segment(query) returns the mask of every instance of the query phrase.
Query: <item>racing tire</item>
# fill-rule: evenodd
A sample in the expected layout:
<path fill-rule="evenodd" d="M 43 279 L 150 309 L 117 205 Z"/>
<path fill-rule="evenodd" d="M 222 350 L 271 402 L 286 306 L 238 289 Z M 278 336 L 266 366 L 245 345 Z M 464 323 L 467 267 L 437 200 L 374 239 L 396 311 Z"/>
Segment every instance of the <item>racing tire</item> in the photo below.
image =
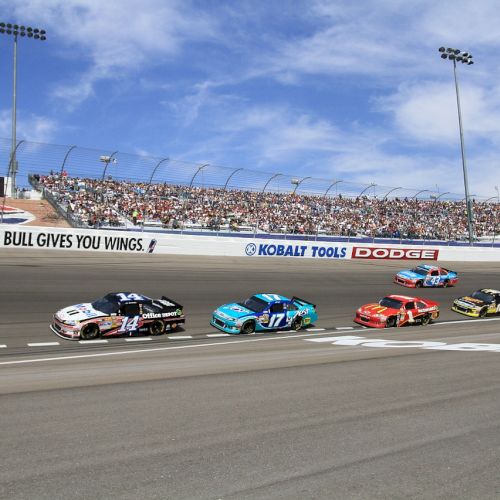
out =
<path fill-rule="evenodd" d="M 487 312 L 487 308 L 484 308 L 480 310 L 479 315 L 480 318 L 484 318 L 486 316 Z"/>
<path fill-rule="evenodd" d="M 421 288 L 423 285 L 422 281 L 418 281 L 415 283 L 415 287 L 417 288 Z"/>
<path fill-rule="evenodd" d="M 155 336 L 159 335 L 163 333 L 165 329 L 165 325 L 163 321 L 159 320 L 155 320 L 150 324 L 149 329 L 149 333 L 151 336 Z"/>
<path fill-rule="evenodd" d="M 89 323 L 82 328 L 80 334 L 80 338 L 83 340 L 92 340 L 98 338 L 100 335 L 100 330 L 97 324 L 93 323 Z"/>
<path fill-rule="evenodd" d="M 392 316 L 394 317 L 389 317 L 386 321 L 386 328 L 391 328 L 396 326 L 396 317 Z"/>
<path fill-rule="evenodd" d="M 426 314 L 422 317 L 421 321 L 421 325 L 424 326 L 428 325 L 430 323 L 431 319 L 430 315 Z"/>
<path fill-rule="evenodd" d="M 303 326 L 302 318 L 295 318 L 292 323 L 291 325 L 291 329 L 295 331 L 299 331 Z"/>
<path fill-rule="evenodd" d="M 240 334 L 251 334 L 255 332 L 255 322 L 251 320 L 247 321 L 242 325 L 240 332 Z"/>
<path fill-rule="evenodd" d="M 443 288 L 447 288 L 449 285 L 449 281 L 447 280 L 446 279 L 443 283 Z"/>

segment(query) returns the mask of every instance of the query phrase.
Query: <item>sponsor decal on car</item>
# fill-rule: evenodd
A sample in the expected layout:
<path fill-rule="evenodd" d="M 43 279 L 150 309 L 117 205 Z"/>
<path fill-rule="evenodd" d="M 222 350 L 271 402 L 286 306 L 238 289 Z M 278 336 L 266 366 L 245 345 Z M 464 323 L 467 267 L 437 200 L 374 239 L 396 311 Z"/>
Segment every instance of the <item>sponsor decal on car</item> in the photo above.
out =
<path fill-rule="evenodd" d="M 359 247 L 355 246 L 352 250 L 351 258 L 356 259 L 380 259 L 403 260 L 438 260 L 439 249 L 423 249 L 401 248 L 377 247 Z"/>

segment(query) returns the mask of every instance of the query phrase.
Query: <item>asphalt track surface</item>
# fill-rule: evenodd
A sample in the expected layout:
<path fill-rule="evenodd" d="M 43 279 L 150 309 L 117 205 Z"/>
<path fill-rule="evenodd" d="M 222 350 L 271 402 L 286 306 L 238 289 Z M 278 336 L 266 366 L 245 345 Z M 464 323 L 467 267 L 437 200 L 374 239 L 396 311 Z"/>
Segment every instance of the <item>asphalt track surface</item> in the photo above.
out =
<path fill-rule="evenodd" d="M 411 498 L 500 499 L 500 352 L 456 351 L 420 348 L 419 342 L 500 344 L 500 320 L 471 320 L 448 310 L 453 298 L 481 287 L 500 287 L 500 264 L 448 264 L 460 273 L 460 283 L 454 289 L 414 291 L 391 284 L 393 273 L 406 265 L 400 262 L 330 261 L 259 258 L 209 258 L 144 255 L 137 256 L 1 250 L 0 259 L 0 355 L 0 499 L 167 498 L 199 499 Z M 130 342 L 116 338 L 105 344 L 81 344 L 60 339 L 47 330 L 52 313 L 62 307 L 96 298 L 110 291 L 131 291 L 153 296 L 168 295 L 184 304 L 188 323 L 176 336 Z M 301 296 L 318 304 L 318 331 L 223 337 L 208 337 L 216 332 L 207 324 L 211 312 L 217 305 L 261 291 Z M 441 301 L 442 315 L 434 325 L 385 330 L 360 329 L 351 321 L 356 307 L 391 293 L 420 295 Z M 365 345 L 339 345 L 338 337 L 360 337 Z M 367 343 L 369 339 L 392 340 L 392 344 Z"/>

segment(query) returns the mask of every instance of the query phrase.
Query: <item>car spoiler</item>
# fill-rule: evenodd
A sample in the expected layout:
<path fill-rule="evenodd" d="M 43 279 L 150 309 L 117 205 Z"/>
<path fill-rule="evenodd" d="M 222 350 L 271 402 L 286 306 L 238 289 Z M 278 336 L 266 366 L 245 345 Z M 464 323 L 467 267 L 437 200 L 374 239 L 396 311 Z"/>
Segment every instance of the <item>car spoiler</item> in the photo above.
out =
<path fill-rule="evenodd" d="M 164 300 L 165 300 L 173 304 L 174 305 L 170 307 L 181 308 L 182 310 L 183 306 L 174 300 L 170 298 L 163 295 L 162 295 L 161 299 Z"/>
<path fill-rule="evenodd" d="M 316 307 L 316 305 L 309 301 L 295 296 L 292 297 L 292 302 L 297 302 L 302 305 L 312 305 L 315 309 Z"/>

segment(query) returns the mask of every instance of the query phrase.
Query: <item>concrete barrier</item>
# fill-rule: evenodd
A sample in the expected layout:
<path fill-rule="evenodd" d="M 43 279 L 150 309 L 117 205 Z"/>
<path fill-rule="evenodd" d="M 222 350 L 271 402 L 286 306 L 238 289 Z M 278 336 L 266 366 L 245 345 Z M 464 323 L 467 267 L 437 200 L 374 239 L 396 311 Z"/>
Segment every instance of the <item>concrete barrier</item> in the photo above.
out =
<path fill-rule="evenodd" d="M 136 233 L 87 229 L 32 227 L 22 227 L 3 224 L 0 228 L 0 248 L 32 248 L 64 250 L 191 255 L 228 256 L 254 258 L 272 257 L 277 258 L 305 258 L 327 260 L 363 259 L 372 261 L 381 260 L 393 260 L 416 261 L 426 260 L 463 261 L 500 261 L 500 248 L 406 245 L 309 241 L 238 238 L 166 234 Z"/>

